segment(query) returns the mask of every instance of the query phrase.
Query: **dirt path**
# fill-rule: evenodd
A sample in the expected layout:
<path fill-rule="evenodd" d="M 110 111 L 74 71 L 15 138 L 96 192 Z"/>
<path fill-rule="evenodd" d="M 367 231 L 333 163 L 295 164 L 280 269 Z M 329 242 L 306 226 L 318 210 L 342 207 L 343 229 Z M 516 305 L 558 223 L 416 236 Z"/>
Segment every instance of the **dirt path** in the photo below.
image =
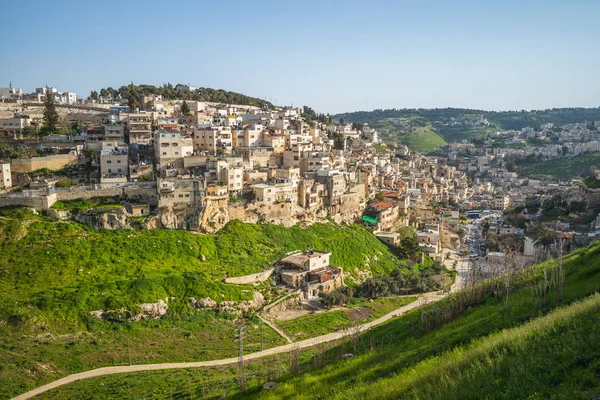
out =
<path fill-rule="evenodd" d="M 167 363 L 155 364 L 143 364 L 137 365 L 105 367 L 74 374 L 68 376 L 37 388 L 13 398 L 13 400 L 21 400 L 28 399 L 57 387 L 74 382 L 85 379 L 107 375 L 132 372 L 186 368 L 210 367 L 234 364 L 238 363 L 238 357 L 233 358 L 196 362 Z M 276 347 L 262 351 L 249 354 L 244 356 L 244 360 L 251 360 L 263 357 L 292 351 L 296 349 L 301 349 L 340 339 L 351 334 L 350 330 L 344 330 L 297 342 Z M 435 292 L 422 295 L 419 299 L 409 304 L 399 308 L 383 316 L 372 321 L 359 326 L 361 331 L 365 331 L 397 316 L 419 307 L 424 304 L 430 303 L 442 299 L 446 295 Z"/>
<path fill-rule="evenodd" d="M 265 319 L 259 314 L 257 314 L 258 318 L 264 323 L 270 327 L 275 331 L 282 337 L 287 340 L 288 344 L 294 342 L 278 327 L 276 325 Z"/>

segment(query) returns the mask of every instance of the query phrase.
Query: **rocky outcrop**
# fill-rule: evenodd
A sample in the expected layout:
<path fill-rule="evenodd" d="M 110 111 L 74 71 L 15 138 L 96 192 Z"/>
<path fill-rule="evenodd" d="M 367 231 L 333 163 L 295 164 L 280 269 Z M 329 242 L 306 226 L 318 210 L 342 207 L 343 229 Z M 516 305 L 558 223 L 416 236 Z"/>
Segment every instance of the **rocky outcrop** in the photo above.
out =
<path fill-rule="evenodd" d="M 167 313 L 168 309 L 168 304 L 162 299 L 155 303 L 142 303 L 138 312 L 123 308 L 116 310 L 99 310 L 91 311 L 89 315 L 102 319 L 115 322 L 131 322 L 138 321 L 142 319 L 158 319 Z"/>
<path fill-rule="evenodd" d="M 78 222 L 86 224 L 96 229 L 105 229 L 110 230 L 127 229 L 131 228 L 128 221 L 128 214 L 125 209 L 116 207 L 117 208 L 105 209 L 99 209 L 95 208 L 84 210 L 74 214 L 71 214 L 73 219 Z"/>
<path fill-rule="evenodd" d="M 228 200 L 227 198 L 221 198 L 209 199 L 211 198 L 205 200 L 203 210 L 198 216 L 198 230 L 208 233 L 216 233 L 225 226 L 230 219 L 229 213 Z"/>
<path fill-rule="evenodd" d="M 232 314 L 240 315 L 251 312 L 261 308 L 265 304 L 265 300 L 263 296 L 260 292 L 255 291 L 253 294 L 253 300 L 249 301 L 243 301 L 239 302 L 235 301 L 223 301 L 219 303 L 209 297 L 204 299 L 197 300 L 193 297 L 189 299 L 189 306 L 198 310 L 207 311 L 213 311 Z"/>
<path fill-rule="evenodd" d="M 243 203 L 228 204 L 228 197 L 206 197 L 203 202 L 191 205 L 183 204 L 162 207 L 156 210 L 156 214 L 141 218 L 130 215 L 125 208 L 116 206 L 112 208 L 94 208 L 85 210 L 67 211 L 60 211 L 51 209 L 46 212 L 48 216 L 58 219 L 71 219 L 88 225 L 96 229 L 135 229 L 139 230 L 154 229 L 181 229 L 207 233 L 215 233 L 222 229 L 231 219 L 239 220 L 250 223 L 265 222 L 291 227 L 300 222 L 310 225 L 315 222 L 322 221 L 326 218 L 330 218 L 337 223 L 352 223 L 361 217 L 364 206 L 356 196 L 349 196 L 344 198 L 342 202 L 329 210 L 322 208 L 308 210 L 290 202 L 268 205 L 247 204 Z"/>

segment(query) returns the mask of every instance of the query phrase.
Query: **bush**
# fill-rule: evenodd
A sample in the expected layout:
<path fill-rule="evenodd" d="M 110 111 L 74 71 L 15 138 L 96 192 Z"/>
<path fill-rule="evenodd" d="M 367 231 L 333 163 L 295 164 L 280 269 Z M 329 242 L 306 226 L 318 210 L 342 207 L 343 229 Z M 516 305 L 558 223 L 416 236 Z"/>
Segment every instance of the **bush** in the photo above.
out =
<path fill-rule="evenodd" d="M 73 180 L 69 178 L 61 178 L 57 181 L 56 186 L 56 187 L 63 188 L 65 188 L 73 186 Z"/>
<path fill-rule="evenodd" d="M 336 305 L 340 305 L 348 303 L 355 293 L 354 288 L 347 286 L 343 286 L 329 293 L 320 293 L 319 296 L 324 307 L 329 308 Z"/>

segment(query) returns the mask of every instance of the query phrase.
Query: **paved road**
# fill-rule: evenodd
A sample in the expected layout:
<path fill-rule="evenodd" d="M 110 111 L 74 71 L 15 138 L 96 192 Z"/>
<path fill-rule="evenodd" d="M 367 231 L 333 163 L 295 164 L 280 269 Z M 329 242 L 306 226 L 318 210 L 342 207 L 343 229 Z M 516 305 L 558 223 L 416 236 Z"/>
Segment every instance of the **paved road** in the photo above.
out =
<path fill-rule="evenodd" d="M 105 367 L 91 370 L 71 375 L 37 388 L 13 398 L 13 400 L 19 400 L 28 399 L 57 387 L 77 381 L 105 375 L 132 372 L 186 368 L 209 367 L 236 364 L 239 358 L 231 358 L 197 362 L 168 363 Z M 340 339 L 351 334 L 356 333 L 349 330 L 344 330 L 297 342 L 272 348 L 243 356 L 245 360 L 251 360 L 271 355 L 288 352 Z M 394 317 L 419 307 L 424 304 L 437 301 L 446 296 L 435 292 L 419 296 L 419 299 L 372 321 L 359 326 L 360 331 L 364 331 L 389 320 Z"/>

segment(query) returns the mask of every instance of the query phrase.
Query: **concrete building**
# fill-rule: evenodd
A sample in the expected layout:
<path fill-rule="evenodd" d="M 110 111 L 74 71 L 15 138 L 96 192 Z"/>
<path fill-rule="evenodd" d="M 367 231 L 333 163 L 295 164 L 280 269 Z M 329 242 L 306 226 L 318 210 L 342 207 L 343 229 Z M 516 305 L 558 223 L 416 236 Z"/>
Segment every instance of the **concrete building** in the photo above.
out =
<path fill-rule="evenodd" d="M 190 139 L 181 138 L 181 133 L 176 133 L 161 132 L 154 134 L 154 144 L 155 156 L 159 164 L 181 158 L 185 156 L 191 156 L 193 152 L 192 140 Z"/>
<path fill-rule="evenodd" d="M 275 202 L 275 194 L 276 190 L 274 186 L 269 184 L 260 183 L 252 185 L 252 189 L 255 195 L 255 199 L 257 204 L 261 205 L 262 204 L 271 204 Z"/>
<path fill-rule="evenodd" d="M 11 172 L 10 164 L 6 163 L 2 164 L 1 162 L 0 165 L 0 189 L 6 189 L 12 187 Z"/>
<path fill-rule="evenodd" d="M 221 175 L 227 186 L 229 193 L 241 193 L 243 186 L 244 177 L 243 174 L 243 167 L 234 167 L 230 166 L 230 167 L 222 169 Z"/>
<path fill-rule="evenodd" d="M 493 206 L 495 210 L 502 210 L 502 211 L 508 208 L 510 202 L 510 198 L 508 195 L 500 194 L 496 194 L 494 197 Z"/>
<path fill-rule="evenodd" d="M 158 203 L 158 207 L 172 207 L 179 204 L 186 205 L 190 205 L 200 201 L 207 194 L 207 190 L 205 181 L 193 179 L 159 179 L 157 183 L 158 194 L 159 198 Z"/>
<path fill-rule="evenodd" d="M 232 153 L 232 132 L 230 128 L 222 127 L 208 127 L 210 128 L 198 129 L 193 130 L 193 148 L 195 152 L 200 152 L 205 151 L 213 154 L 220 152 L 227 154 Z"/>
<path fill-rule="evenodd" d="M 100 178 L 100 183 L 122 183 L 127 182 L 129 170 L 128 169 L 128 147 L 121 145 L 115 141 L 105 141 L 101 143 L 100 162 L 100 167 L 101 171 Z"/>
<path fill-rule="evenodd" d="M 396 247 L 400 244 L 400 234 L 396 232 L 381 232 L 376 234 L 376 237 L 383 242 L 389 245 L 389 246 Z"/>
<path fill-rule="evenodd" d="M 104 126 L 104 139 L 110 141 L 117 141 L 120 143 L 124 143 L 125 139 L 125 127 L 120 124 L 111 124 Z"/>
<path fill-rule="evenodd" d="M 279 282 L 293 289 L 301 289 L 305 300 L 318 299 L 320 293 L 328 293 L 343 285 L 343 271 L 341 267 L 334 267 L 329 264 L 330 253 L 311 250 L 290 255 L 279 261 L 275 266 L 276 278 Z"/>
<path fill-rule="evenodd" d="M 8 88 L 0 88 L 0 101 L 5 102 L 3 101 L 12 100 L 20 100 L 23 94 L 22 90 L 17 88 L 10 87 Z"/>
<path fill-rule="evenodd" d="M 14 139 L 21 138 L 24 128 L 31 125 L 31 119 L 26 116 L 20 116 L 22 117 L 17 117 L 5 119 L 0 119 L 0 138 L 9 138 Z"/>
<path fill-rule="evenodd" d="M 131 144 L 149 144 L 152 138 L 152 131 L 153 117 L 151 113 L 130 113 L 125 115 L 128 135 L 128 142 Z"/>

